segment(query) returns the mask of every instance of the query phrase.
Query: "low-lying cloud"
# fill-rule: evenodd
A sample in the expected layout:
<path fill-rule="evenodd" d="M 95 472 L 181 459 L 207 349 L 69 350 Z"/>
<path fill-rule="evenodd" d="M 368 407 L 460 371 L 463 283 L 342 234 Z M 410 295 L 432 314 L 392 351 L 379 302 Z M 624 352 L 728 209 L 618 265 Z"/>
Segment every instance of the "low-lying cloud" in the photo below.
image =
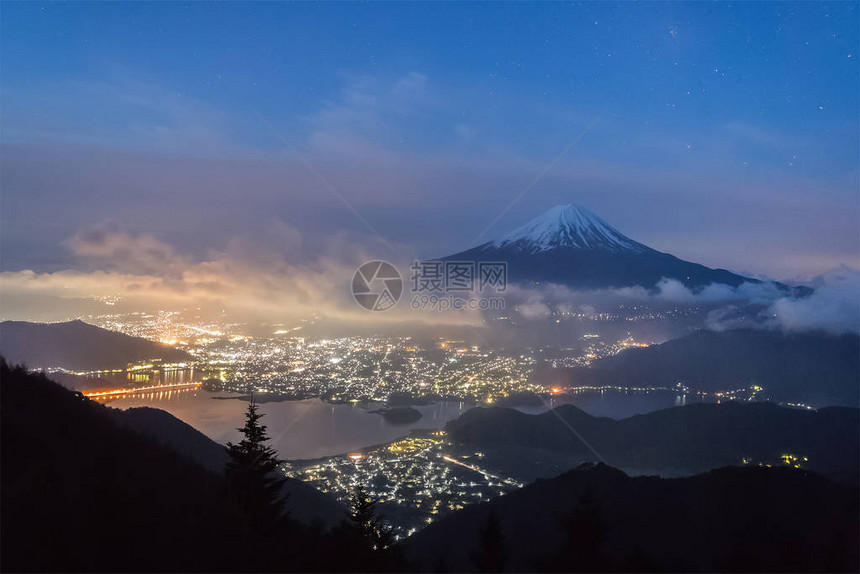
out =
<path fill-rule="evenodd" d="M 805 297 L 788 296 L 784 289 L 772 282 L 751 283 L 747 282 L 735 287 L 723 284 L 712 284 L 698 291 L 693 291 L 677 280 L 664 278 L 652 289 L 639 287 L 593 290 L 572 290 L 563 286 L 553 285 L 527 289 L 513 288 L 509 298 L 518 315 L 525 320 L 537 320 L 548 317 L 554 310 L 573 309 L 586 316 L 597 312 L 593 304 L 603 305 L 624 303 L 697 305 L 713 307 L 707 316 L 706 327 L 713 330 L 725 330 L 750 327 L 780 329 L 787 332 L 819 330 L 833 334 L 860 333 L 860 273 L 844 265 L 809 281 L 816 291 Z"/>
<path fill-rule="evenodd" d="M 197 260 L 150 235 L 129 233 L 112 221 L 82 230 L 64 243 L 81 264 L 82 268 L 40 273 L 29 270 L 1 273 L 0 284 L 5 318 L 51 321 L 109 313 L 193 310 L 198 315 L 211 317 L 224 316 L 230 321 L 261 324 L 290 323 L 314 317 L 358 323 L 376 322 L 469 323 L 480 319 L 479 315 L 468 311 L 419 313 L 404 303 L 385 313 L 367 312 L 356 304 L 350 291 L 352 277 L 358 267 L 386 249 L 381 239 L 368 236 L 337 234 L 329 238 L 324 250 L 312 258 L 303 258 L 301 233 L 276 220 L 260 227 L 255 236 L 232 237 L 222 249 L 211 249 L 205 258 Z M 391 260 L 400 269 L 408 269 L 408 261 Z"/>
<path fill-rule="evenodd" d="M 324 249 L 308 258 L 301 233 L 275 219 L 261 225 L 255 235 L 235 236 L 198 259 L 151 235 L 130 233 L 113 221 L 80 230 L 63 243 L 80 264 L 76 269 L 39 273 L 29 270 L 0 273 L 0 293 L 6 318 L 38 320 L 59 320 L 108 313 L 190 309 L 203 316 L 227 316 L 231 321 L 263 324 L 288 323 L 314 317 L 365 324 L 418 323 L 482 325 L 481 312 L 462 310 L 419 312 L 409 305 L 408 277 L 409 259 L 392 257 L 390 261 L 400 268 L 407 286 L 400 304 L 385 313 L 367 312 L 354 303 L 350 290 L 351 278 L 358 267 L 389 249 L 380 238 L 341 233 L 329 238 Z M 786 331 L 822 330 L 832 333 L 860 333 L 860 272 L 843 266 L 811 281 L 815 293 L 803 298 L 790 297 L 773 282 L 745 283 L 735 287 L 716 283 L 694 292 L 675 279 L 662 279 L 654 288 L 634 287 L 597 290 L 574 290 L 558 285 L 544 285 L 539 288 L 510 287 L 506 297 L 507 308 L 526 322 L 543 320 L 555 312 L 574 311 L 586 317 L 618 304 L 645 304 L 657 307 L 696 305 L 708 309 L 706 328 L 722 330 L 744 327 L 777 328 Z"/>
<path fill-rule="evenodd" d="M 772 315 L 774 324 L 787 331 L 822 330 L 833 333 L 860 333 L 860 272 L 844 266 L 823 275 L 814 283 L 818 286 L 811 296 L 801 299 L 780 298 L 769 307 L 768 312 Z"/>
<path fill-rule="evenodd" d="M 80 231 L 65 242 L 73 254 L 82 259 L 91 261 L 98 265 L 106 266 L 108 270 L 146 275 L 172 276 L 180 274 L 190 263 L 188 259 L 177 254 L 172 246 L 147 234 L 132 236 L 122 231 L 116 222 L 110 221 Z"/>

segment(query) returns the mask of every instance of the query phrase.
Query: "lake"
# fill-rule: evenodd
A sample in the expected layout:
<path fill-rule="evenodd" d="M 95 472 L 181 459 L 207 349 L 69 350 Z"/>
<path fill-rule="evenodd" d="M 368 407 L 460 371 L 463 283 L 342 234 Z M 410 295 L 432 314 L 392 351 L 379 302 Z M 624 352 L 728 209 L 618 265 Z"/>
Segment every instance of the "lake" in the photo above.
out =
<path fill-rule="evenodd" d="M 380 408 L 381 404 L 354 405 L 350 404 L 332 404 L 316 399 L 258 403 L 259 411 L 265 415 L 261 422 L 267 425 L 272 444 L 282 458 L 291 459 L 313 458 L 350 452 L 365 447 L 389 442 L 408 435 L 412 429 L 438 429 L 470 408 L 467 403 L 445 402 L 415 407 L 424 416 L 416 423 L 400 425 L 387 422 L 382 416 L 368 412 Z M 237 396 L 229 393 L 211 393 L 200 390 L 189 390 L 130 396 L 109 402 L 107 406 L 124 409 L 132 407 L 149 406 L 165 410 L 199 430 L 215 441 L 222 443 L 239 440 L 239 433 L 235 428 L 244 424 L 244 416 L 247 406 L 247 401 L 225 398 L 213 398 Z"/>
<path fill-rule="evenodd" d="M 682 406 L 691 402 L 698 402 L 702 400 L 699 395 L 687 395 L 667 390 L 636 391 L 628 390 L 608 389 L 604 390 L 588 390 L 571 392 L 549 400 L 547 405 L 553 408 L 562 404 L 572 404 L 593 416 L 620 419 L 675 406 Z M 547 406 L 518 407 L 518 410 L 531 414 L 538 414 L 547 410 Z"/>
<path fill-rule="evenodd" d="M 380 408 L 381 404 L 332 404 L 316 399 L 259 403 L 260 410 L 265 416 L 262 421 L 268 428 L 272 443 L 283 459 L 307 459 L 345 453 L 396 440 L 409 434 L 412 429 L 439 429 L 474 406 L 470 403 L 443 401 L 434 404 L 414 407 L 424 415 L 419 421 L 409 424 L 395 424 L 370 411 Z M 124 397 L 108 402 L 108 406 L 122 409 L 145 406 L 163 409 L 220 443 L 239 440 L 239 432 L 235 429 L 243 424 L 247 402 L 231 398 L 231 393 L 211 393 L 196 389 L 192 390 L 168 391 Z M 593 415 L 621 418 L 682 404 L 684 397 L 668 391 L 639 392 L 607 390 L 582 392 L 550 400 L 546 406 L 520 407 L 520 411 L 532 414 L 544 413 L 549 406 L 571 403 Z"/>

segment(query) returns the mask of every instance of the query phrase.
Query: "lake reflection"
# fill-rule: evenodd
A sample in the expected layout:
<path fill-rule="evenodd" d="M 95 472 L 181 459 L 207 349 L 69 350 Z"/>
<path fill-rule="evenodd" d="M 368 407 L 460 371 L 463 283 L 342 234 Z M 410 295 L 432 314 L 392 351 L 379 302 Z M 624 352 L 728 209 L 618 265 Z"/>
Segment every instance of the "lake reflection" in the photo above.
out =
<path fill-rule="evenodd" d="M 381 416 L 370 412 L 382 405 L 329 404 L 318 399 L 260 403 L 260 411 L 266 415 L 263 421 L 268 427 L 272 443 L 283 459 L 315 458 L 345 453 L 405 437 L 413 429 L 439 429 L 474 406 L 470 403 L 442 401 L 431 405 L 414 407 L 424 415 L 418 422 L 404 425 L 390 423 Z M 232 397 L 231 393 L 210 393 L 197 389 L 128 396 L 111 401 L 108 406 L 119 408 L 149 406 L 165 410 L 199 430 L 215 441 L 222 443 L 239 440 L 237 428 L 243 424 L 247 401 L 217 397 Z M 519 407 L 522 412 L 538 414 L 547 410 L 548 405 L 573 404 L 593 415 L 619 419 L 681 404 L 684 397 L 668 391 L 639 392 L 607 390 L 575 393 L 552 399 L 545 406 Z"/>
<path fill-rule="evenodd" d="M 519 407 L 518 410 L 530 414 L 539 414 L 547 410 L 547 405 L 553 408 L 563 404 L 571 404 L 596 417 L 606 417 L 616 419 L 620 419 L 675 406 L 682 406 L 687 403 L 702 401 L 698 395 L 686 395 L 667 390 L 640 391 L 608 389 L 606 390 L 590 390 L 570 393 L 549 399 L 546 405 L 527 407 Z"/>
<path fill-rule="evenodd" d="M 378 404 L 368 405 L 330 404 L 318 399 L 259 403 L 259 409 L 265 416 L 262 422 L 267 425 L 272 443 L 282 458 L 291 459 L 313 458 L 350 452 L 365 447 L 389 442 L 408 435 L 411 429 L 437 429 L 466 411 L 472 405 L 458 402 L 440 402 L 436 404 L 416 407 L 423 415 L 422 419 L 409 425 L 400 425 L 387 422 L 382 416 L 368 412 L 382 406 Z M 215 441 L 222 443 L 239 440 L 239 433 L 235 428 L 243 424 L 247 402 L 242 400 L 212 398 L 236 396 L 229 393 L 208 393 L 200 389 L 153 396 L 130 396 L 111 401 L 108 406 L 123 409 L 134 407 L 149 406 L 165 410 L 199 430 Z"/>

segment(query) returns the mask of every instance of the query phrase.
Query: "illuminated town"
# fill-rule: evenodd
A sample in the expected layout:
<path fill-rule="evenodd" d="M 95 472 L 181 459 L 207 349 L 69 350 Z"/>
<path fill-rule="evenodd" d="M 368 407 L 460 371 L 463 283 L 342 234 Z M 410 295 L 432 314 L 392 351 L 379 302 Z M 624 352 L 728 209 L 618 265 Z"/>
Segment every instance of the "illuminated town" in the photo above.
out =
<path fill-rule="evenodd" d="M 535 374 L 538 367 L 565 368 L 590 367 L 594 362 L 634 347 L 646 347 L 654 342 L 637 340 L 627 332 L 617 338 L 588 331 L 575 344 L 556 349 L 528 346 L 514 350 L 491 349 L 460 340 L 386 336 L 313 337 L 300 335 L 304 325 L 273 327 L 267 335 L 249 335 L 241 324 L 225 322 L 216 323 L 184 318 L 181 312 L 163 311 L 155 314 L 139 313 L 93 316 L 86 319 L 101 327 L 160 342 L 188 352 L 188 361 L 168 364 L 150 361 L 111 371 L 94 371 L 74 374 L 105 378 L 105 387 L 85 394 L 100 399 L 145 391 L 177 391 L 200 386 L 205 380 L 215 384 L 205 389 L 256 395 L 276 400 L 317 398 L 336 403 L 401 402 L 405 404 L 442 400 L 465 401 L 472 404 L 502 404 L 515 407 L 522 399 L 539 406 L 537 397 L 597 391 L 646 392 L 669 392 L 677 394 L 682 405 L 688 396 L 698 400 L 731 400 L 752 401 L 766 399 L 765 389 L 755 385 L 708 393 L 690 389 L 682 381 L 670 387 L 546 383 Z M 621 307 L 629 320 L 632 316 L 648 321 L 654 314 L 647 307 Z M 555 312 L 556 321 L 582 320 L 585 315 L 562 310 Z M 587 321 L 619 320 L 619 315 L 587 314 Z M 791 407 L 810 408 L 802 403 L 791 403 Z"/>
<path fill-rule="evenodd" d="M 137 314 L 97 316 L 90 319 L 99 326 L 185 349 L 193 358 L 190 362 L 159 366 L 163 371 L 195 368 L 194 378 L 215 378 L 223 382 L 223 391 L 273 393 L 281 396 L 297 398 L 319 397 L 332 401 L 385 401 L 392 395 L 405 395 L 415 399 L 453 398 L 490 404 L 508 396 L 526 393 L 545 393 L 548 389 L 533 381 L 533 373 L 543 349 L 527 348 L 512 353 L 483 348 L 461 340 L 438 339 L 422 343 L 411 337 L 383 337 L 365 336 L 326 338 L 301 337 L 295 328 L 273 329 L 270 336 L 250 336 L 242 332 L 240 325 L 220 325 L 182 321 L 179 313 L 163 312 L 156 315 Z M 630 346 L 646 346 L 627 336 L 621 341 L 607 343 L 593 340 L 597 335 L 583 337 L 583 348 L 569 349 L 570 356 L 553 362 L 553 366 L 569 366 L 587 364 L 598 358 L 613 355 Z M 135 365 L 128 369 L 129 376 L 144 371 L 152 365 Z M 147 382 L 143 376 L 131 379 L 142 385 Z"/>
<path fill-rule="evenodd" d="M 293 461 L 285 466 L 285 473 L 304 481 L 348 504 L 354 485 L 363 485 L 377 502 L 377 509 L 394 530 L 395 537 L 406 537 L 445 514 L 462 508 L 468 504 L 485 501 L 523 486 L 513 479 L 498 476 L 481 467 L 482 452 L 452 454 L 443 431 L 413 433 L 410 437 L 383 446 L 364 449 L 358 452 L 311 461 Z"/>

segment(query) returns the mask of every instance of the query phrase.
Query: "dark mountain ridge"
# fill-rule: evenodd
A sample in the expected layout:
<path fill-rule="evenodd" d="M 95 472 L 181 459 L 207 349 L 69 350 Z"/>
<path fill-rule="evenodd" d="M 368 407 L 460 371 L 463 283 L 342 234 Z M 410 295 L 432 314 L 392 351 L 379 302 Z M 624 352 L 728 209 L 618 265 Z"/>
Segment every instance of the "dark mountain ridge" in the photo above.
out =
<path fill-rule="evenodd" d="M 145 339 L 107 330 L 78 320 L 60 323 L 35 323 L 23 321 L 5 321 L 0 324 L 0 353 L 10 364 L 24 364 L 31 368 L 60 368 L 82 371 L 125 368 L 130 363 L 147 360 L 159 359 L 165 362 L 180 362 L 193 360 L 187 352 Z"/>
<path fill-rule="evenodd" d="M 483 451 L 485 457 L 482 464 L 526 480 L 554 475 L 587 461 L 601 461 L 630 472 L 674 476 L 691 474 L 729 465 L 740 465 L 745 458 L 749 464 L 781 464 L 783 455 L 794 455 L 801 466 L 845 482 L 856 483 L 860 474 L 860 409 L 833 407 L 813 411 L 785 408 L 769 403 L 728 402 L 723 404 L 698 403 L 656 411 L 619 420 L 593 417 L 572 405 L 563 405 L 541 415 L 528 415 L 512 409 L 496 408 L 474 408 L 445 426 L 450 440 L 464 448 Z"/>
<path fill-rule="evenodd" d="M 630 477 L 613 468 L 600 464 L 572 470 L 555 478 L 535 482 L 518 491 L 463 510 L 437 521 L 403 542 L 404 555 L 417 571 L 451 572 L 480 571 L 483 547 L 499 547 L 502 571 L 517 572 L 637 571 L 702 572 L 725 571 L 857 571 L 858 563 L 858 488 L 837 485 L 813 474 L 792 468 L 723 468 L 687 478 Z M 488 523 L 497 523 L 496 545 L 487 537 Z"/>
<path fill-rule="evenodd" d="M 765 396 L 774 401 L 809 404 L 814 407 L 832 405 L 860 407 L 860 336 L 850 334 L 834 335 L 813 332 L 799 333 L 785 333 L 773 330 L 746 329 L 720 332 L 701 330 L 683 337 L 645 348 L 630 348 L 614 356 L 597 361 L 589 368 L 571 370 L 570 380 L 574 384 L 589 384 L 674 387 L 679 382 L 694 390 L 709 392 L 734 390 L 755 385 L 763 387 Z"/>

